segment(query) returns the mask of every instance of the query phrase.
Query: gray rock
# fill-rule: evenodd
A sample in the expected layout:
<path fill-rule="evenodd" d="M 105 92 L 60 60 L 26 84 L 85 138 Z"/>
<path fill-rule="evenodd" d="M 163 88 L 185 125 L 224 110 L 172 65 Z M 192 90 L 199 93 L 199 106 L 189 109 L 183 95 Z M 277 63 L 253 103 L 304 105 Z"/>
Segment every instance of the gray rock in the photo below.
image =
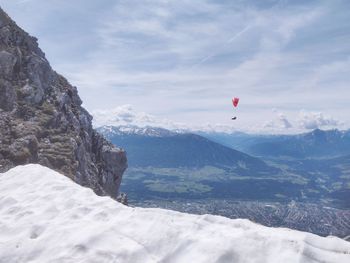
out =
<path fill-rule="evenodd" d="M 44 92 L 41 88 L 30 85 L 27 83 L 25 86 L 20 89 L 21 93 L 23 94 L 23 98 L 27 103 L 34 104 L 38 104 L 42 101 L 44 94 Z"/>
<path fill-rule="evenodd" d="M 127 161 L 125 151 L 114 146 L 95 131 L 91 126 L 92 116 L 81 106 L 82 102 L 78 95 L 77 88 L 70 85 L 65 78 L 53 71 L 44 54 L 39 48 L 36 39 L 30 36 L 16 25 L 0 8 L 0 172 L 4 172 L 13 167 L 20 164 L 37 163 L 47 166 L 58 171 L 71 178 L 80 184 L 91 188 L 99 195 L 109 195 L 116 199 L 119 195 L 119 188 L 123 173 L 127 167 Z"/>
<path fill-rule="evenodd" d="M 126 194 L 124 193 L 120 193 L 116 200 L 121 203 L 125 205 L 128 205 L 128 199 Z"/>
<path fill-rule="evenodd" d="M 11 53 L 4 50 L 1 50 L 0 53 L 0 75 L 1 75 L 3 79 L 11 79 L 13 74 L 14 68 L 15 65 L 17 60 L 15 56 L 16 55 L 11 54 Z"/>
<path fill-rule="evenodd" d="M 14 140 L 12 144 L 8 147 L 9 151 L 8 159 L 12 161 L 15 165 L 19 165 L 31 162 L 35 162 L 37 161 L 38 153 L 38 143 L 37 138 L 33 135 L 27 135 L 27 136 Z"/>
<path fill-rule="evenodd" d="M 11 111 L 16 107 L 17 103 L 17 95 L 15 91 L 12 87 L 10 82 L 3 79 L 0 79 L 0 108 L 5 111 Z"/>

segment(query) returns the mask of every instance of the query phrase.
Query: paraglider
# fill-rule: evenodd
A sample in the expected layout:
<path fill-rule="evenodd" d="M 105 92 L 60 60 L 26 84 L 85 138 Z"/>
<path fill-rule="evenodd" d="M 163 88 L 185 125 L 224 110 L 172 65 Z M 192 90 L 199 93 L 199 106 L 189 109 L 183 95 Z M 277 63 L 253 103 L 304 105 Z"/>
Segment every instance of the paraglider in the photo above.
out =
<path fill-rule="evenodd" d="M 234 97 L 233 99 L 232 97 L 232 103 L 235 109 L 237 107 L 239 102 L 239 98 L 238 97 Z M 235 120 L 238 118 L 235 116 L 231 118 L 233 119 L 231 120 Z"/>

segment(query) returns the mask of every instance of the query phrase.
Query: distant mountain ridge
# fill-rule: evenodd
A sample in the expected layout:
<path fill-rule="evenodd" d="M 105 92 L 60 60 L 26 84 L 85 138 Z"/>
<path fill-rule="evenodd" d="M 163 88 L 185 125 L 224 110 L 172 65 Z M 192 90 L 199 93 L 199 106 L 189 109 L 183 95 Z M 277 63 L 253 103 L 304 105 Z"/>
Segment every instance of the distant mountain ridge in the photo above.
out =
<path fill-rule="evenodd" d="M 162 128 L 148 126 L 144 127 L 132 126 L 113 126 L 107 125 L 109 126 L 103 126 L 97 129 L 103 134 L 107 137 L 111 136 L 115 136 L 120 135 L 118 136 L 131 135 L 137 135 L 155 137 L 161 137 L 172 136 L 178 134 L 178 132 L 174 131 L 172 131 Z"/>
<path fill-rule="evenodd" d="M 235 134 L 209 133 L 199 133 L 203 136 L 225 145 L 255 156 L 280 158 L 278 157 L 288 157 L 300 159 L 305 158 L 315 158 L 336 157 L 350 154 L 350 131 L 328 130 L 315 129 L 314 131 L 308 133 L 293 135 L 252 135 L 239 133 Z"/>
<path fill-rule="evenodd" d="M 296 135 L 253 135 L 241 133 L 229 134 L 220 134 L 221 138 L 215 137 L 219 134 L 205 134 L 201 136 L 197 134 L 176 132 L 154 127 L 112 127 L 108 126 L 97 129 L 114 143 L 125 148 L 128 156 L 129 166 L 122 184 L 122 190 L 128 193 L 130 203 L 147 205 L 147 202 L 164 208 L 160 200 L 171 200 L 175 210 L 186 211 L 180 207 L 187 207 L 187 202 L 194 202 L 200 205 L 198 200 L 203 200 L 203 212 L 226 215 L 230 209 L 230 203 L 234 201 L 271 202 L 286 204 L 291 202 L 310 203 L 316 203 L 326 207 L 335 207 L 339 209 L 349 209 L 349 181 L 350 155 L 340 155 L 335 150 L 332 154 L 341 156 L 306 158 L 300 156 L 313 156 L 314 151 L 324 156 L 322 148 L 323 143 L 327 143 L 327 147 L 332 151 L 331 145 L 347 138 L 347 132 L 333 131 L 333 132 L 317 130 L 311 133 Z M 308 221 L 318 217 L 303 214 L 303 210 L 298 210 L 298 215 L 307 220 L 297 225 L 302 229 L 310 225 L 314 226 L 323 233 L 331 233 L 332 229 L 328 228 L 323 230 L 316 225 Z M 267 151 L 268 155 L 256 155 L 244 153 L 244 149 L 263 143 L 267 143 L 263 149 Z M 269 217 L 268 222 L 274 221 L 278 226 L 285 212 L 278 208 L 278 215 Z M 261 223 L 265 222 L 260 210 L 250 214 Z M 218 200 L 229 205 L 215 205 L 209 200 Z M 223 140 L 222 144 L 209 139 L 203 136 L 214 136 L 214 140 Z M 244 208 L 239 206 L 236 210 L 238 214 L 245 213 Z M 312 214 L 312 208 L 308 206 L 308 211 Z M 232 148 L 227 145 L 232 142 Z M 231 149 L 235 147 L 239 150 Z M 321 146 L 321 150 L 316 149 Z"/>
<path fill-rule="evenodd" d="M 210 165 L 213 166 L 227 166 L 234 167 L 243 174 L 254 171 L 258 173 L 263 172 L 276 172 L 276 169 L 270 167 L 259 159 L 227 147 L 196 134 L 174 132 L 161 128 L 149 127 L 141 128 L 137 127 L 121 126 L 116 127 L 110 126 L 104 126 L 96 129 L 113 143 L 126 149 L 130 167 L 145 167 L 149 166 L 158 167 L 201 167 Z"/>

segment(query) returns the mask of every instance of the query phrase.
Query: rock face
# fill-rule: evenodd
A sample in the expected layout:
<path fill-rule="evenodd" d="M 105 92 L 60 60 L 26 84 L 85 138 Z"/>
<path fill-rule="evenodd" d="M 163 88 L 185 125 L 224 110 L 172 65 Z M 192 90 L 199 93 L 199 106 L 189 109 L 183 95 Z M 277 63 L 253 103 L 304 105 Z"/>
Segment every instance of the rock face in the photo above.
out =
<path fill-rule="evenodd" d="M 71 86 L 65 78 L 53 71 L 45 57 L 44 53 L 39 49 L 36 38 L 30 36 L 16 25 L 0 7 L 0 172 L 4 172 L 15 166 L 30 163 L 38 163 L 56 170 L 68 176 L 81 185 L 90 187 L 99 195 L 109 195 L 116 198 L 119 193 L 119 188 L 123 173 L 127 166 L 126 153 L 121 149 L 117 148 L 107 141 L 93 129 L 91 124 L 92 116 L 81 106 L 82 102 L 78 95 L 76 87 Z"/>

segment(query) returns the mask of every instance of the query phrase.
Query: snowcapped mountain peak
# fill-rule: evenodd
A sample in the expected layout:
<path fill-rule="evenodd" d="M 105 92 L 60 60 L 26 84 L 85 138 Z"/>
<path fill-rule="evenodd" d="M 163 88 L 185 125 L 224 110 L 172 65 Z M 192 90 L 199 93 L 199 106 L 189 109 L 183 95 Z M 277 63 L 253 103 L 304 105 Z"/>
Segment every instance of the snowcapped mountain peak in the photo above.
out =
<path fill-rule="evenodd" d="M 103 126 L 96 129 L 102 134 L 108 138 L 112 136 L 119 135 L 119 136 L 126 135 L 136 135 L 154 137 L 164 137 L 173 136 L 180 133 L 180 131 L 171 131 L 163 128 L 157 127 L 146 126 L 144 127 L 137 126 L 133 126 L 127 125 L 129 126 Z"/>

